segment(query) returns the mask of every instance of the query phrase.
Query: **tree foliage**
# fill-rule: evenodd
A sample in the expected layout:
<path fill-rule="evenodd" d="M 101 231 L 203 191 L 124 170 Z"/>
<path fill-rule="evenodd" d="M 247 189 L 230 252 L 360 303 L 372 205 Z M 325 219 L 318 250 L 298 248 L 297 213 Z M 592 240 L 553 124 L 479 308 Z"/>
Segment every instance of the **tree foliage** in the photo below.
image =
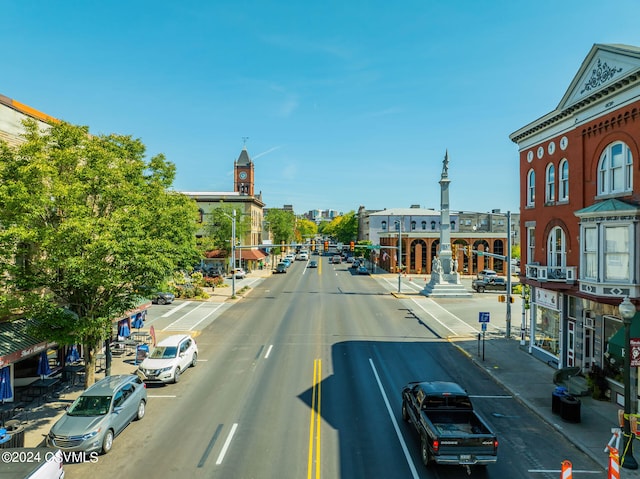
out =
<path fill-rule="evenodd" d="M 267 227 L 271 233 L 274 244 L 276 246 L 283 243 L 288 244 L 292 243 L 295 238 L 294 232 L 296 223 L 296 219 L 294 213 L 290 211 L 278 209 L 269 209 L 265 215 L 265 219 L 268 223 Z"/>
<path fill-rule="evenodd" d="M 354 211 L 350 211 L 350 212 L 335 218 L 329 223 L 323 225 L 322 232 L 325 235 L 332 236 L 337 242 L 347 243 L 351 241 L 355 241 L 357 239 L 358 231 L 358 217 Z"/>
<path fill-rule="evenodd" d="M 303 218 L 299 218 L 296 220 L 295 231 L 295 240 L 299 243 L 303 243 L 309 240 L 317 235 L 318 229 L 317 224 L 310 220 Z"/>
<path fill-rule="evenodd" d="M 176 269 L 191 266 L 199 257 L 195 244 L 197 206 L 189 197 L 170 191 L 175 175 L 175 166 L 161 154 L 145 162 L 145 148 L 140 140 L 120 135 L 90 135 L 88 128 L 61 122 L 51 123 L 47 129 L 41 129 L 35 121 L 25 121 L 24 143 L 14 148 L 0 141 L 0 255 L 5 272 L 0 281 L 6 296 L 2 304 L 35 320 L 35 332 L 39 337 L 63 344 L 83 343 L 87 361 L 87 386 L 93 382 L 96 347 L 111 334 L 112 322 L 138 303 L 141 286 L 154 287 Z"/>
<path fill-rule="evenodd" d="M 243 215 L 239 209 L 235 208 L 231 205 L 222 204 L 211 210 L 208 222 L 205 226 L 205 234 L 209 240 L 208 244 L 211 249 L 217 249 L 225 251 L 228 256 L 231 252 L 231 241 L 233 226 L 233 213 L 235 209 L 236 227 L 236 243 L 244 237 L 246 232 L 250 230 L 250 217 L 247 215 Z"/>

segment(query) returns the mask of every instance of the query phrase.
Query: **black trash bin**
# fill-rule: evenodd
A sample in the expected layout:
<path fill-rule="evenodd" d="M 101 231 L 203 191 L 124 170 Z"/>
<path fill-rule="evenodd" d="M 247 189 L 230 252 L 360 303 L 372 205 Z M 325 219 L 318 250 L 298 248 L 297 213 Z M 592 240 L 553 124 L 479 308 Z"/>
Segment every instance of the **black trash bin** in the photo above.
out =
<path fill-rule="evenodd" d="M 559 386 L 555 388 L 552 394 L 552 413 L 556 414 L 560 414 L 561 410 L 561 398 L 568 394 L 567 387 Z"/>
<path fill-rule="evenodd" d="M 564 395 L 560 400 L 560 414 L 561 418 L 569 422 L 577 423 L 581 422 L 581 401 L 575 397 L 571 395 Z"/>
<path fill-rule="evenodd" d="M 16 420 L 11 420 L 6 422 L 5 427 L 0 430 L 0 449 L 15 448 L 20 448 L 24 447 L 24 428 L 20 422 Z"/>

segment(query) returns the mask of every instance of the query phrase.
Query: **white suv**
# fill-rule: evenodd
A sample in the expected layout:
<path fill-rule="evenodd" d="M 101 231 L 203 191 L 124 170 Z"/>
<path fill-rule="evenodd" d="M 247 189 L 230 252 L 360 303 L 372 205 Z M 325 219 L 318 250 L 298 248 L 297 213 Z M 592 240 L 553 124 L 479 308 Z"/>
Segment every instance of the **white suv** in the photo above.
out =
<path fill-rule="evenodd" d="M 198 349 L 195 341 L 190 335 L 173 335 L 163 340 L 156 346 L 148 357 L 143 360 L 137 371 L 138 376 L 145 382 L 153 382 L 166 383 L 170 382 L 177 383 L 182 372 L 190 367 L 195 367 L 197 362 Z"/>

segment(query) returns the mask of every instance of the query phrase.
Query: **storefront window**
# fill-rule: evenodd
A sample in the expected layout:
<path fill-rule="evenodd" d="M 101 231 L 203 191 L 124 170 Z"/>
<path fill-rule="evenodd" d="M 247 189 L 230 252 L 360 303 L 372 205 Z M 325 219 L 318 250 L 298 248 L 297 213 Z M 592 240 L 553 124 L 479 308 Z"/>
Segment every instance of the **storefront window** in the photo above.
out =
<path fill-rule="evenodd" d="M 536 338 L 535 345 L 547 351 L 556 356 L 559 356 L 559 334 L 560 316 L 559 311 L 554 310 L 539 306 L 536 306 Z"/>
<path fill-rule="evenodd" d="M 624 334 L 623 329 L 624 325 L 620 319 L 612 316 L 603 316 L 604 360 L 603 369 L 606 376 L 618 381 L 622 381 L 623 365 Z"/>
<path fill-rule="evenodd" d="M 605 280 L 620 280 L 625 281 L 629 279 L 629 228 L 625 226 L 605 227 Z"/>

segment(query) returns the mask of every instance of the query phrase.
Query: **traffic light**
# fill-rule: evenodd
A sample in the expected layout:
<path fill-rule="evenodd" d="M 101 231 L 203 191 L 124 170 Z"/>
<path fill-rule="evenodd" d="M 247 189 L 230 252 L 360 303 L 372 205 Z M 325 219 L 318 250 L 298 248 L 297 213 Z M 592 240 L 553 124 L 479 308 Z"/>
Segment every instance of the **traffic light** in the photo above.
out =
<path fill-rule="evenodd" d="M 315 251 L 316 246 L 315 244 L 315 240 L 312 240 L 311 243 L 311 251 Z"/>
<path fill-rule="evenodd" d="M 352 253 L 355 249 L 355 246 L 354 241 L 351 241 L 350 244 L 350 250 Z"/>
<path fill-rule="evenodd" d="M 324 243 L 324 251 L 327 252 L 329 251 L 329 243 L 330 242 L 326 241 Z"/>
<path fill-rule="evenodd" d="M 499 295 L 498 297 L 498 301 L 502 303 L 506 302 L 506 296 L 504 295 Z"/>

